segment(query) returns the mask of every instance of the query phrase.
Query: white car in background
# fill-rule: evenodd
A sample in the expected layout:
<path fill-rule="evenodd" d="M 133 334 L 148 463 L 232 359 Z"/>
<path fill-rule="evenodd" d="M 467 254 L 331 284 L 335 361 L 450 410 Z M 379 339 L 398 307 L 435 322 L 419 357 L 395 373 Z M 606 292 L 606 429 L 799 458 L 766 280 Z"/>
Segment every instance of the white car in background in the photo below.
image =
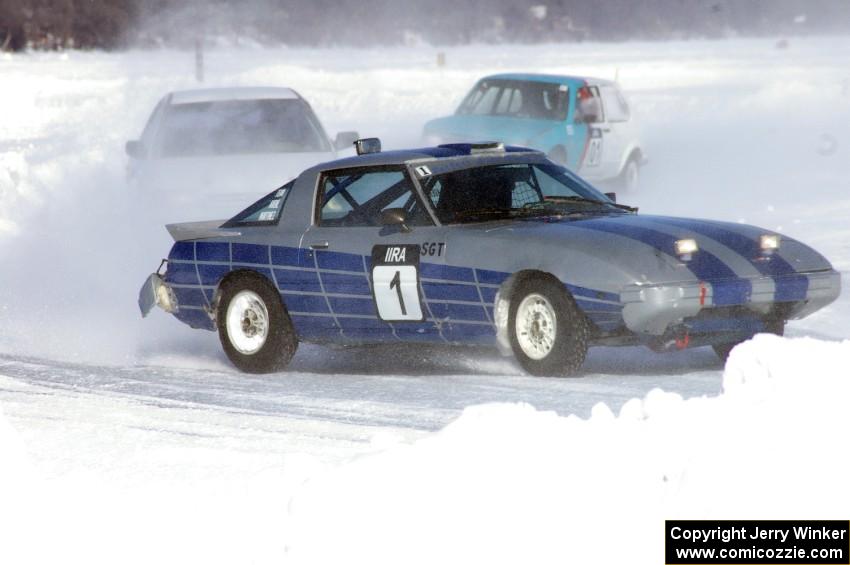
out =
<path fill-rule="evenodd" d="M 182 221 L 219 215 L 227 218 L 233 210 L 249 204 L 268 191 L 280 186 L 310 166 L 337 158 L 339 151 L 350 148 L 359 135 L 355 132 L 339 132 L 334 140 L 330 139 L 307 101 L 291 88 L 269 87 L 243 87 L 188 90 L 169 93 L 161 99 L 149 119 L 140 138 L 126 143 L 128 181 L 136 192 L 135 196 L 146 201 L 160 219 Z"/>

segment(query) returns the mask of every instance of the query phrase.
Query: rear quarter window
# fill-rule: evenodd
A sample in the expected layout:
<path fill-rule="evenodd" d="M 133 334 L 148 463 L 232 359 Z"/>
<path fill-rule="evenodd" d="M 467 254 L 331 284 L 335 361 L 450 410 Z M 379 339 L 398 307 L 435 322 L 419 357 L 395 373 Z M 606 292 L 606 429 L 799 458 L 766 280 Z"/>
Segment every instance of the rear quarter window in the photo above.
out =
<path fill-rule="evenodd" d="M 226 222 L 222 227 L 257 226 L 269 226 L 278 224 L 287 198 L 295 182 L 294 180 L 265 196 Z"/>
<path fill-rule="evenodd" d="M 602 86 L 601 93 L 605 111 L 609 122 L 619 122 L 628 121 L 630 117 L 630 113 L 628 105 L 622 94 L 617 88 L 609 86 Z"/>

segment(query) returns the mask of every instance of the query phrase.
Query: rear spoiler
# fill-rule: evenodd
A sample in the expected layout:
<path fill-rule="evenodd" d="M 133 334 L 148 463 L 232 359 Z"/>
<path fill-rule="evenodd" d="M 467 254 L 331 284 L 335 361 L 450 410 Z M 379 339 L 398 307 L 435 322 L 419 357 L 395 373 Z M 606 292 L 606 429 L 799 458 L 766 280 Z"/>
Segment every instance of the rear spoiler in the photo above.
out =
<path fill-rule="evenodd" d="M 241 233 L 230 228 L 225 229 L 220 227 L 227 220 L 215 220 L 211 221 L 192 222 L 169 224 L 165 227 L 176 242 L 188 240 L 233 236 L 239 236 Z"/>

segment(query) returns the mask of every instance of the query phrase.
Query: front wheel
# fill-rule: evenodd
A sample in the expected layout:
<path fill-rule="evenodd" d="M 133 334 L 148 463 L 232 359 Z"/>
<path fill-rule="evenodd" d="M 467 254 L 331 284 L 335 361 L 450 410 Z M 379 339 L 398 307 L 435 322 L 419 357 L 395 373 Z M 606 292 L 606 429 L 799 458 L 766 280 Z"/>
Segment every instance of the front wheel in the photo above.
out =
<path fill-rule="evenodd" d="M 584 317 L 562 284 L 550 278 L 541 276 L 530 276 L 519 281 L 513 291 L 509 311 L 509 333 L 513 353 L 522 367 L 531 374 L 545 376 L 568 376 L 578 371 L 585 359 L 587 350 L 588 330 Z"/>
<path fill-rule="evenodd" d="M 259 276 L 245 273 L 237 275 L 222 284 L 217 320 L 220 340 L 227 356 L 240 370 L 251 373 L 268 373 L 283 369 L 294 355 L 298 342 L 290 319 L 284 308 L 280 297 L 270 284 Z"/>

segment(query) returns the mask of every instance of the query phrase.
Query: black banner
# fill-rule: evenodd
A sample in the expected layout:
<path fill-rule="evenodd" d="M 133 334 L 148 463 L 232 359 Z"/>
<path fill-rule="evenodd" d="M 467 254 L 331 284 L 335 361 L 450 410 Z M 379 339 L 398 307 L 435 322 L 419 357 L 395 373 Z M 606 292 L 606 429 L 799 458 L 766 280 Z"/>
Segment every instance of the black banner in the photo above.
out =
<path fill-rule="evenodd" d="M 749 521 L 667 520 L 665 526 L 665 564 L 670 565 L 730 564 L 740 565 L 759 564 L 850 565 L 850 521 L 829 521 L 779 520 Z"/>

